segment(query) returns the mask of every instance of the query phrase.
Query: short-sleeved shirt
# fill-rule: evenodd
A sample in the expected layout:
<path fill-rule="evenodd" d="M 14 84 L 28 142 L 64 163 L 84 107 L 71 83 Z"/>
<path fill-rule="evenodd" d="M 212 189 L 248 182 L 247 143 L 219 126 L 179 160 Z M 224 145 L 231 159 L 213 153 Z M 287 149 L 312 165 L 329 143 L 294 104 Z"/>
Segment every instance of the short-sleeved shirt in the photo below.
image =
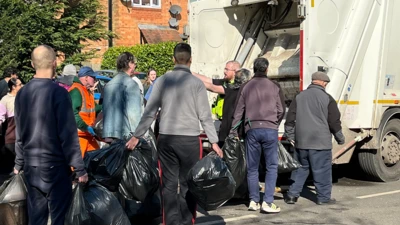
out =
<path fill-rule="evenodd" d="M 215 85 L 218 85 L 223 86 L 225 83 L 225 79 L 212 79 L 212 83 Z M 225 95 L 221 94 L 220 95 L 223 99 Z"/>

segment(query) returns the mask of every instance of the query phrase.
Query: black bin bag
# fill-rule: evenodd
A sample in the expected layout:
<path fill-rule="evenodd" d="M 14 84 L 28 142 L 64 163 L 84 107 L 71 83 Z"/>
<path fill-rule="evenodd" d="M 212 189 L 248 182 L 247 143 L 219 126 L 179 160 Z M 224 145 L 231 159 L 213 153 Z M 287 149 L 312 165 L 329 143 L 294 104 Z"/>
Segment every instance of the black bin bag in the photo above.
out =
<path fill-rule="evenodd" d="M 85 202 L 83 195 L 83 185 L 81 184 L 77 184 L 74 189 L 70 207 L 66 215 L 65 224 L 66 225 L 90 225 L 90 217 L 89 213 L 87 209 L 87 205 Z"/>
<path fill-rule="evenodd" d="M 225 141 L 224 145 L 222 149 L 224 155 L 223 156 L 224 160 L 230 171 L 236 183 L 236 186 L 239 187 L 242 183 L 243 182 L 245 177 L 246 177 L 246 172 L 245 149 L 244 145 L 239 140 L 232 136 L 229 136 Z"/>
<path fill-rule="evenodd" d="M 12 177 L 4 182 L 0 188 L 0 225 L 24 225 L 28 223 L 27 216 L 27 203 L 26 205 L 27 191 L 26 186 L 24 180 L 23 174 L 17 174 Z"/>
<path fill-rule="evenodd" d="M 87 152 L 84 157 L 85 167 L 90 178 L 105 187 L 110 191 L 114 192 L 118 191 L 118 186 L 121 181 L 124 169 L 129 151 L 127 151 L 125 146 L 126 142 L 119 140 L 112 143 L 109 147 L 93 151 Z"/>
<path fill-rule="evenodd" d="M 149 196 L 153 195 L 159 187 L 159 174 L 157 166 L 157 162 L 153 159 L 153 152 L 156 151 L 149 142 L 144 139 L 140 139 L 140 143 L 138 145 L 135 150 L 130 152 L 128 158 L 125 168 L 123 172 L 123 177 L 121 182 L 119 186 L 119 191 L 123 196 L 125 198 L 129 200 L 134 200 L 142 202 Z"/>
<path fill-rule="evenodd" d="M 85 189 L 83 194 L 84 198 L 87 203 L 87 209 L 89 213 L 91 225 L 130 225 L 130 222 L 127 216 L 117 198 L 110 192 L 105 188 L 93 182 Z"/>
<path fill-rule="evenodd" d="M 282 142 L 278 142 L 278 173 L 285 173 L 290 172 L 297 169 L 301 167 L 301 164 L 291 156 L 291 155 L 281 143 Z"/>
<path fill-rule="evenodd" d="M 236 185 L 235 181 L 225 162 L 214 152 L 212 152 L 199 161 L 195 165 L 189 172 L 187 176 L 187 179 L 189 190 L 195 198 L 198 204 L 205 210 L 214 210 L 223 205 L 223 204 L 234 196 Z"/>
<path fill-rule="evenodd" d="M 224 154 L 224 160 L 230 171 L 236 183 L 236 189 L 235 194 L 233 198 L 240 199 L 247 199 L 248 197 L 247 173 L 246 163 L 245 148 L 244 144 L 238 139 L 230 135 L 226 139 L 222 150 Z"/>

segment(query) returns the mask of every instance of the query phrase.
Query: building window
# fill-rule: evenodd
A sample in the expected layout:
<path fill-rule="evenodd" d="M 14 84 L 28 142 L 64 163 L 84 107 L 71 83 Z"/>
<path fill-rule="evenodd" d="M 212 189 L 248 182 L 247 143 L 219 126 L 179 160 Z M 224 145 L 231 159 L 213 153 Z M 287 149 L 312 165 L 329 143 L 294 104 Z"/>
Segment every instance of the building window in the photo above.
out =
<path fill-rule="evenodd" d="M 160 1 L 162 0 L 133 0 L 132 3 L 133 1 L 133 6 L 136 7 L 144 7 L 157 8 L 161 8 Z"/>

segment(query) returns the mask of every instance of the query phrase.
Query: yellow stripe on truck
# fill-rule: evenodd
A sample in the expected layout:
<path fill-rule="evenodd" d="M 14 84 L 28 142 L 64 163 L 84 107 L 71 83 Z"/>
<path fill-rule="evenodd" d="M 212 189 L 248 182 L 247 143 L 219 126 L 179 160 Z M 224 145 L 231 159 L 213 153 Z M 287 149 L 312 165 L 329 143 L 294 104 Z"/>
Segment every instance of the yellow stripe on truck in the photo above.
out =
<path fill-rule="evenodd" d="M 353 105 L 359 105 L 359 101 L 346 101 L 342 100 L 338 103 L 340 104 Z"/>
<path fill-rule="evenodd" d="M 311 0 L 311 7 L 314 7 L 315 3 L 314 5 L 314 0 Z"/>
<path fill-rule="evenodd" d="M 393 104 L 397 105 L 400 104 L 400 100 L 373 100 L 374 104 Z M 341 100 L 339 103 L 339 104 L 344 105 L 359 105 L 359 101 L 347 101 Z M 336 102 L 338 102 L 337 100 Z"/>
<path fill-rule="evenodd" d="M 399 104 L 400 100 L 374 100 L 374 103 L 377 104 Z"/>

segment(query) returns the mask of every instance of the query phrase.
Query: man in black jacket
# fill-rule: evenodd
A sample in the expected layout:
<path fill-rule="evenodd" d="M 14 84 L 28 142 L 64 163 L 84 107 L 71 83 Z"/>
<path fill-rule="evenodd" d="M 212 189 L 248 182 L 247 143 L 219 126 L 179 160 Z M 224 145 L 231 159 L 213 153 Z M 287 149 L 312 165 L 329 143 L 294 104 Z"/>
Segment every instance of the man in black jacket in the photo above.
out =
<path fill-rule="evenodd" d="M 291 104 L 287 116 L 285 126 L 285 133 L 288 139 L 296 148 L 294 156 L 300 163 L 302 167 L 292 173 L 292 178 L 293 182 L 285 199 L 286 204 L 294 204 L 297 200 L 303 188 L 305 182 L 309 174 L 310 166 L 312 172 L 317 193 L 317 204 L 333 204 L 337 201 L 331 198 L 332 182 L 332 170 L 331 166 L 332 156 L 332 133 L 339 145 L 344 144 L 345 138 L 342 132 L 340 117 L 340 113 L 335 99 L 324 90 L 330 81 L 329 77 L 324 72 L 315 72 L 312 76 L 312 84 L 304 91 L 297 95 Z"/>
<path fill-rule="evenodd" d="M 72 109 L 71 100 L 67 91 L 52 81 L 55 74 L 56 64 L 56 54 L 52 48 L 43 44 L 32 51 L 32 65 L 36 72 L 34 78 L 18 92 L 15 102 L 16 144 L 16 156 L 14 173 L 18 173 L 22 168 L 26 177 L 28 194 L 27 200 L 29 220 L 29 225 L 46 225 L 50 211 L 52 225 L 63 225 L 66 213 L 69 207 L 72 194 L 72 180 L 70 179 L 71 167 L 73 167 L 80 181 L 84 183 L 88 180 L 81 154 L 77 133 L 77 127 Z"/>

